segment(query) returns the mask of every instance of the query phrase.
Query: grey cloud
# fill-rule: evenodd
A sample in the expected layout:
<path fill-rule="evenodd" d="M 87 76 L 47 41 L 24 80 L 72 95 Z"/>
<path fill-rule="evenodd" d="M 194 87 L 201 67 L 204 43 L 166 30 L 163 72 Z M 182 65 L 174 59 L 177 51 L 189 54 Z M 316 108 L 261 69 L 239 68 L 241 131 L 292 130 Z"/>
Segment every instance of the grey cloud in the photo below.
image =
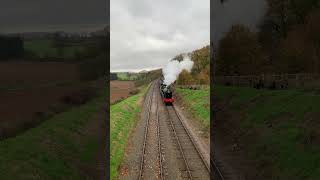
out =
<path fill-rule="evenodd" d="M 191 51 L 209 44 L 210 38 L 210 0 L 178 0 L 174 1 L 168 0 L 157 1 L 145 0 L 134 1 L 128 0 L 112 0 L 111 3 L 110 31 L 111 37 L 111 71 L 116 71 L 120 69 L 131 69 L 131 70 L 160 67 L 164 66 L 167 62 L 177 54 Z"/>
<path fill-rule="evenodd" d="M 0 28 L 3 32 L 3 28 L 4 29 L 9 32 L 12 27 L 15 31 L 19 29 L 19 27 L 22 32 L 26 29 L 37 31 L 37 27 L 38 28 L 56 25 L 61 27 L 64 24 L 82 27 L 84 24 L 89 25 L 95 25 L 108 24 L 109 16 L 109 9 L 108 4 L 106 0 L 37 0 L 2 0 L 0 10 Z"/>

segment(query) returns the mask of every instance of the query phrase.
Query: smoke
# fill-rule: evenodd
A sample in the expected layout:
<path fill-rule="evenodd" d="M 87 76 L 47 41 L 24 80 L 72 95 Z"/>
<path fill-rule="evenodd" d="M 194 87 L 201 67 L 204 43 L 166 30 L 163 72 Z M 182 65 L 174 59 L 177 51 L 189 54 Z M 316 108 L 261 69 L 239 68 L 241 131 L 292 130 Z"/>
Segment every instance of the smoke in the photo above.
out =
<path fill-rule="evenodd" d="M 173 83 L 178 77 L 180 73 L 184 70 L 190 72 L 192 68 L 194 63 L 190 58 L 189 56 L 185 55 L 183 56 L 183 60 L 179 62 L 180 61 L 174 60 L 170 61 L 162 70 L 164 78 L 164 84 L 169 85 Z"/>

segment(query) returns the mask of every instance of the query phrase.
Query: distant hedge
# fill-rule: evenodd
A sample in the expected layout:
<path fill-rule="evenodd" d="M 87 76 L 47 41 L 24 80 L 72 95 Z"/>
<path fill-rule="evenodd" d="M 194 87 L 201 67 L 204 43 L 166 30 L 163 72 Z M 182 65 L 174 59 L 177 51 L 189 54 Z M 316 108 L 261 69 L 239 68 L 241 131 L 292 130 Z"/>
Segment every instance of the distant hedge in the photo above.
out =
<path fill-rule="evenodd" d="M 118 78 L 117 73 L 110 73 L 110 80 L 117 80 Z"/>
<path fill-rule="evenodd" d="M 19 58 L 23 57 L 24 53 L 24 48 L 23 39 L 20 37 L 14 37 L 4 36 L 0 36 L 0 60 L 5 60 L 13 58 Z"/>

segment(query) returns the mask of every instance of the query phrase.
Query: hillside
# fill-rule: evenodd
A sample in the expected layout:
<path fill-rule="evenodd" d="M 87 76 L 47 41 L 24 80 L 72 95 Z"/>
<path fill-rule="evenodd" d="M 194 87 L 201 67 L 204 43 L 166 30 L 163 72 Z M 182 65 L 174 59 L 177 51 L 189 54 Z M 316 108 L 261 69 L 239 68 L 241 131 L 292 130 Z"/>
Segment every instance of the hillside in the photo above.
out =
<path fill-rule="evenodd" d="M 15 137 L 0 141 L 0 179 L 14 179 L 18 180 L 23 179 L 100 179 L 105 173 L 104 168 L 99 166 L 106 167 L 104 160 L 106 144 L 105 130 L 106 124 L 105 120 L 106 112 L 103 110 L 107 93 L 107 89 L 99 97 L 85 104 L 54 116 L 44 122 L 40 125 L 27 131 Z"/>
<path fill-rule="evenodd" d="M 186 107 L 186 109 L 189 113 L 193 115 L 193 118 L 197 119 L 202 128 L 205 132 L 209 134 L 210 128 L 210 87 L 208 87 L 203 89 L 197 90 L 186 89 L 180 88 L 176 88 L 176 94 L 179 101 L 181 105 Z"/>
<path fill-rule="evenodd" d="M 316 91 L 311 92 L 299 90 L 258 90 L 251 88 L 247 88 L 216 86 L 215 91 L 215 99 L 216 121 L 214 129 L 214 133 L 212 141 L 216 142 L 217 151 L 225 152 L 231 161 L 225 160 L 235 168 L 244 174 L 247 174 L 249 179 L 317 179 L 320 175 L 320 159 L 318 153 L 320 147 L 319 143 L 320 138 L 318 118 L 320 113 L 320 94 Z"/>
<path fill-rule="evenodd" d="M 266 13 L 260 21 L 255 30 L 243 24 L 233 24 L 232 26 L 219 41 L 217 45 L 217 75 L 252 75 L 269 74 L 320 73 L 320 51 L 319 44 L 320 38 L 319 34 L 320 28 L 319 22 L 320 18 L 320 8 L 319 0 L 295 0 L 291 1 L 281 0 L 266 0 Z"/>
<path fill-rule="evenodd" d="M 149 84 L 152 80 L 155 80 L 160 77 L 162 73 L 161 69 L 157 69 L 155 70 L 147 71 L 143 71 L 138 73 L 138 77 L 135 81 L 135 85 L 138 86 L 136 87 Z"/>
<path fill-rule="evenodd" d="M 179 76 L 177 82 L 177 84 L 183 85 L 198 84 L 210 84 L 210 47 L 209 45 L 202 48 L 193 51 L 187 54 L 192 57 L 191 58 L 191 59 L 194 63 L 193 68 L 192 68 L 190 73 L 186 71 L 183 71 Z M 175 60 L 182 60 L 183 55 L 179 55 L 172 59 Z"/>

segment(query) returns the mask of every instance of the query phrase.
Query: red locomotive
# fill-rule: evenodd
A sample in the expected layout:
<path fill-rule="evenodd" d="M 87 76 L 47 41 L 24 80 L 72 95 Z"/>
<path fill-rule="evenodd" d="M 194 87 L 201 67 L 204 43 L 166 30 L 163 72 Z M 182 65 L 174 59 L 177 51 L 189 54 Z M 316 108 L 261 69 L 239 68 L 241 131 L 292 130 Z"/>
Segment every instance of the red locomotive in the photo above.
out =
<path fill-rule="evenodd" d="M 165 104 L 166 105 L 172 105 L 172 104 L 174 101 L 174 99 L 172 95 L 172 90 L 171 92 L 170 86 L 168 86 L 162 82 L 160 84 L 160 91 L 163 101 Z"/>

